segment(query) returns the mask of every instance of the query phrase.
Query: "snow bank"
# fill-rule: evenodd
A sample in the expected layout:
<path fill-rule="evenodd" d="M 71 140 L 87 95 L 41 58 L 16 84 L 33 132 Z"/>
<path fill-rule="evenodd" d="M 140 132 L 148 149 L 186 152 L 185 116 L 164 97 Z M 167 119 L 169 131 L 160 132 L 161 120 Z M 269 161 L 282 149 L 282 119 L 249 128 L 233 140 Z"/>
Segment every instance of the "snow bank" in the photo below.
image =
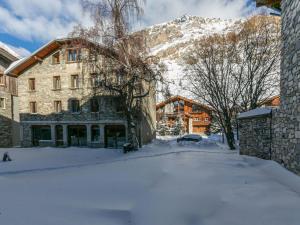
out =
<path fill-rule="evenodd" d="M 179 146 L 172 140 L 157 140 L 140 151 L 124 155 L 116 150 L 92 149 L 78 149 L 74 148 L 66 149 L 14 149 L 10 151 L 12 157 L 14 161 L 9 163 L 0 163 L 0 218 L 1 224 L 10 225 L 55 225 L 59 224 L 68 225 L 121 225 L 218 225 L 222 224 L 239 225 L 262 225 L 266 224 L 279 225 L 299 225 L 300 217 L 300 197 L 298 190 L 300 178 L 288 172 L 278 164 L 249 157 L 242 157 L 233 152 L 218 148 L 202 147 Z M 39 170 L 28 171 L 34 164 Z M 11 173 L 17 169 L 20 173 Z M 48 166 L 56 168 L 52 171 Z M 8 150 L 4 148 L 1 153 Z"/>

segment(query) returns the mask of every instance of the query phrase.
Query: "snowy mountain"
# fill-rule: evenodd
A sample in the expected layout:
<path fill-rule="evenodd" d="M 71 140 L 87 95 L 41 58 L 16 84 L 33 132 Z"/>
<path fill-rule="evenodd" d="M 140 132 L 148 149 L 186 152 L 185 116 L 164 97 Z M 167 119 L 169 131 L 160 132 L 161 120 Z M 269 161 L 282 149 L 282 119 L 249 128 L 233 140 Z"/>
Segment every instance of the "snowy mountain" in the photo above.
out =
<path fill-rule="evenodd" d="M 170 90 L 172 95 L 181 95 L 185 97 L 191 97 L 190 93 L 184 90 L 183 89 L 184 79 L 183 81 L 184 71 L 184 67 L 183 57 L 191 48 L 196 40 L 200 40 L 204 37 L 217 33 L 225 33 L 239 30 L 245 19 L 229 19 L 203 18 L 195 16 L 185 16 L 172 21 L 147 28 L 142 32 L 145 32 L 150 50 L 150 54 L 154 55 L 160 58 L 161 62 L 166 65 L 167 70 L 164 76 L 170 83 L 171 81 Z M 157 102 L 163 100 L 162 96 L 158 96 Z M 274 20 L 279 18 L 274 18 Z"/>

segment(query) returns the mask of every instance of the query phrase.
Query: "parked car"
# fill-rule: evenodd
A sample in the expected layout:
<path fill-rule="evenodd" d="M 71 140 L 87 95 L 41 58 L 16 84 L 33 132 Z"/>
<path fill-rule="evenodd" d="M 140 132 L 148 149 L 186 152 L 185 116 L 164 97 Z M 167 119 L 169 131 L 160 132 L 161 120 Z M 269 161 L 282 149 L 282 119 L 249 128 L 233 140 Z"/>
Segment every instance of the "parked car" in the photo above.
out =
<path fill-rule="evenodd" d="M 202 138 L 200 135 L 194 134 L 188 134 L 190 135 L 185 135 L 179 138 L 177 138 L 177 142 L 179 142 L 177 143 L 185 141 L 194 142 L 199 142 L 203 139 Z"/>

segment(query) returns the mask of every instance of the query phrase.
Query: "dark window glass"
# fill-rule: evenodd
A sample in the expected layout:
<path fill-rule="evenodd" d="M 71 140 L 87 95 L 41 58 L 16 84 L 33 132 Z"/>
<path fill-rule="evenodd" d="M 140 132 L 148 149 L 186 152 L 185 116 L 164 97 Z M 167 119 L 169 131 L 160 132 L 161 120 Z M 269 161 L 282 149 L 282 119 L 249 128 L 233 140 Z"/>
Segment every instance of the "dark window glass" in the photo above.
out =
<path fill-rule="evenodd" d="M 91 128 L 92 140 L 92 142 L 99 142 L 100 140 L 100 131 L 99 126 L 95 125 L 94 124 Z"/>
<path fill-rule="evenodd" d="M 31 91 L 35 91 L 36 87 L 35 86 L 35 78 L 30 78 L 29 81 L 29 90 Z"/>
<path fill-rule="evenodd" d="M 91 101 L 91 112 L 99 112 L 99 102 L 97 98 L 92 98 Z"/>
<path fill-rule="evenodd" d="M 80 105 L 79 100 L 74 100 L 76 99 L 72 100 L 71 101 L 71 112 L 74 113 L 80 112 Z"/>

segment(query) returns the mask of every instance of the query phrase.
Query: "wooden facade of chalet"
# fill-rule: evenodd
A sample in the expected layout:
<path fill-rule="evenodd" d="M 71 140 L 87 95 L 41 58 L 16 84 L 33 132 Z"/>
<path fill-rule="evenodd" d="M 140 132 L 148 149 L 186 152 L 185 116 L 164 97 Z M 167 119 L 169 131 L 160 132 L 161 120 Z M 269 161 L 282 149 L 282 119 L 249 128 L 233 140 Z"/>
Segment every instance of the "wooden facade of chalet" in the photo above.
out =
<path fill-rule="evenodd" d="M 257 7 L 264 6 L 275 8 L 280 10 L 281 8 L 281 0 L 256 0 L 256 3 Z"/>
<path fill-rule="evenodd" d="M 266 107 L 279 107 L 280 105 L 280 96 L 278 95 L 271 97 L 267 99 L 261 103 L 261 106 Z"/>
<path fill-rule="evenodd" d="M 184 122 L 184 133 L 195 134 L 205 134 L 210 132 L 210 127 L 212 118 L 211 117 L 211 109 L 207 106 L 186 98 L 179 96 L 174 96 L 161 103 L 156 106 L 156 112 L 157 122 L 164 120 L 166 120 L 169 127 L 172 127 L 178 117 L 182 118 Z"/>

